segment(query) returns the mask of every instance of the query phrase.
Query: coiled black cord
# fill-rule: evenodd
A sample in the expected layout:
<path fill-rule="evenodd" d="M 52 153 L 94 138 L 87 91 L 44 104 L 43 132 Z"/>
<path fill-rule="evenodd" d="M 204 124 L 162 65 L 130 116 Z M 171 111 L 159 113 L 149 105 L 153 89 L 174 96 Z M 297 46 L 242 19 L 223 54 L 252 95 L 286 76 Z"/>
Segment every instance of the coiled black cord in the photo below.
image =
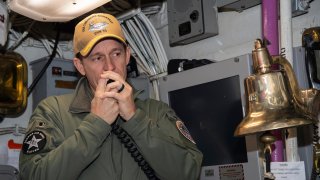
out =
<path fill-rule="evenodd" d="M 154 170 L 152 168 L 144 158 L 140 152 L 139 151 L 134 141 L 128 133 L 122 128 L 117 124 L 114 124 L 112 127 L 112 131 L 117 137 L 124 145 L 128 151 L 134 159 L 138 164 L 148 178 L 150 180 L 160 180 L 155 174 Z"/>
<path fill-rule="evenodd" d="M 318 143 L 320 138 L 318 134 L 319 132 L 319 128 L 317 124 L 313 124 L 313 142 L 314 144 Z"/>

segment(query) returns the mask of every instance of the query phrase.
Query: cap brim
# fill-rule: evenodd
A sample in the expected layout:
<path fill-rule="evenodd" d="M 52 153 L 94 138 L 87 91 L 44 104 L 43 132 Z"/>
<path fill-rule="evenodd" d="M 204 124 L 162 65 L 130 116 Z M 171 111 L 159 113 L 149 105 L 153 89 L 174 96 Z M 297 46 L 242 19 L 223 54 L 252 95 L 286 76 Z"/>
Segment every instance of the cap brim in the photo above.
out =
<path fill-rule="evenodd" d="M 107 38 L 113 38 L 117 39 L 125 44 L 126 44 L 126 41 L 122 38 L 113 34 L 104 34 L 102 35 L 94 37 L 90 42 L 89 40 L 89 42 L 80 52 L 81 55 L 85 57 L 86 56 L 88 55 L 96 43 L 101 40 Z"/>

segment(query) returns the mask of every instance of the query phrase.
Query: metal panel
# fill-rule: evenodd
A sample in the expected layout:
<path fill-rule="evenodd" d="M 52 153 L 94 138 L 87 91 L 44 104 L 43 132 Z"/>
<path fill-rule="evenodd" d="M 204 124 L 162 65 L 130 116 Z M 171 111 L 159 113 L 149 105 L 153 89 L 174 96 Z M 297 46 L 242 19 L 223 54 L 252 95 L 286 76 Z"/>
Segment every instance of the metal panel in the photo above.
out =
<path fill-rule="evenodd" d="M 169 104 L 170 105 L 169 93 L 174 91 L 205 84 L 235 76 L 239 76 L 239 83 L 242 95 L 241 98 L 243 112 L 245 108 L 245 101 L 244 79 L 250 75 L 252 71 L 251 64 L 252 59 L 250 54 L 246 54 L 241 56 L 221 61 L 203 66 L 168 75 L 160 79 L 159 86 L 161 100 Z M 220 180 L 221 178 L 219 173 L 219 169 L 224 168 L 232 168 L 234 165 L 239 166 L 243 166 L 243 170 L 239 171 L 244 173 L 244 179 L 249 180 L 263 180 L 263 167 L 259 155 L 259 143 L 257 139 L 257 135 L 246 136 L 246 146 L 248 162 L 233 164 L 225 164 L 209 166 L 202 166 L 200 180 Z M 213 120 L 218 121 L 225 122 L 227 119 L 220 119 L 216 117 L 212 117 Z M 212 131 L 213 136 L 221 137 L 216 131 Z M 218 154 L 205 154 L 205 156 L 219 156 Z M 208 104 L 220 103 L 210 101 Z M 199 125 L 202 119 L 195 119 L 195 121 L 199 121 Z M 205 138 L 212 138 L 208 136 Z M 197 145 L 200 146 L 201 142 Z"/>
<path fill-rule="evenodd" d="M 214 0 L 167 0 L 168 12 L 168 23 L 169 37 L 170 45 L 172 46 L 188 44 L 209 37 L 213 36 L 218 34 L 217 9 Z"/>
<path fill-rule="evenodd" d="M 51 63 L 44 74 L 39 81 L 32 93 L 33 99 L 33 110 L 40 101 L 46 97 L 54 95 L 58 95 L 70 93 L 74 90 L 76 82 L 79 78 L 76 70 L 73 64 L 73 61 L 71 60 L 55 58 Z M 45 57 L 34 61 L 30 63 L 33 76 L 33 80 L 37 76 L 42 69 L 50 57 Z"/>

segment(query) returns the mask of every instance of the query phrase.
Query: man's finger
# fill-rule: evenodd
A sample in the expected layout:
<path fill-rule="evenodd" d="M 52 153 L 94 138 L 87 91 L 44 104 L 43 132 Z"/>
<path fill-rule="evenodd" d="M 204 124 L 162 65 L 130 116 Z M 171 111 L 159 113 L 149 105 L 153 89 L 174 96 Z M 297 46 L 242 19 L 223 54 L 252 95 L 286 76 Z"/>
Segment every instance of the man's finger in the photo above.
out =
<path fill-rule="evenodd" d="M 105 91 L 106 85 L 106 80 L 104 79 L 99 79 L 96 89 L 96 93 L 99 92 L 103 93 Z"/>

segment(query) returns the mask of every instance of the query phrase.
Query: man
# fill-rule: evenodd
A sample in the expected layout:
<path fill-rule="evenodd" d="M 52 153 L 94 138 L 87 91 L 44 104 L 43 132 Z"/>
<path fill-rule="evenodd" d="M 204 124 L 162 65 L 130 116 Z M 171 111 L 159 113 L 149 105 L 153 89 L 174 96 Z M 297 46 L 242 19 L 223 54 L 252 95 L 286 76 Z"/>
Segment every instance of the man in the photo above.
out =
<path fill-rule="evenodd" d="M 166 104 L 151 99 L 143 101 L 136 98 L 137 94 L 126 80 L 126 66 L 129 62 L 130 56 L 130 50 L 127 44 L 119 23 L 116 18 L 108 14 L 98 13 L 89 16 L 76 25 L 74 37 L 74 51 L 75 57 L 73 61 L 76 68 L 84 77 L 80 80 L 74 93 L 72 94 L 50 97 L 41 102 L 35 110 L 29 123 L 28 132 L 25 137 L 20 158 L 20 173 L 22 179 L 57 180 L 89 179 L 134 180 L 154 179 L 175 180 L 198 179 L 202 160 L 202 154 L 197 148 L 192 138 L 183 124 Z"/>

